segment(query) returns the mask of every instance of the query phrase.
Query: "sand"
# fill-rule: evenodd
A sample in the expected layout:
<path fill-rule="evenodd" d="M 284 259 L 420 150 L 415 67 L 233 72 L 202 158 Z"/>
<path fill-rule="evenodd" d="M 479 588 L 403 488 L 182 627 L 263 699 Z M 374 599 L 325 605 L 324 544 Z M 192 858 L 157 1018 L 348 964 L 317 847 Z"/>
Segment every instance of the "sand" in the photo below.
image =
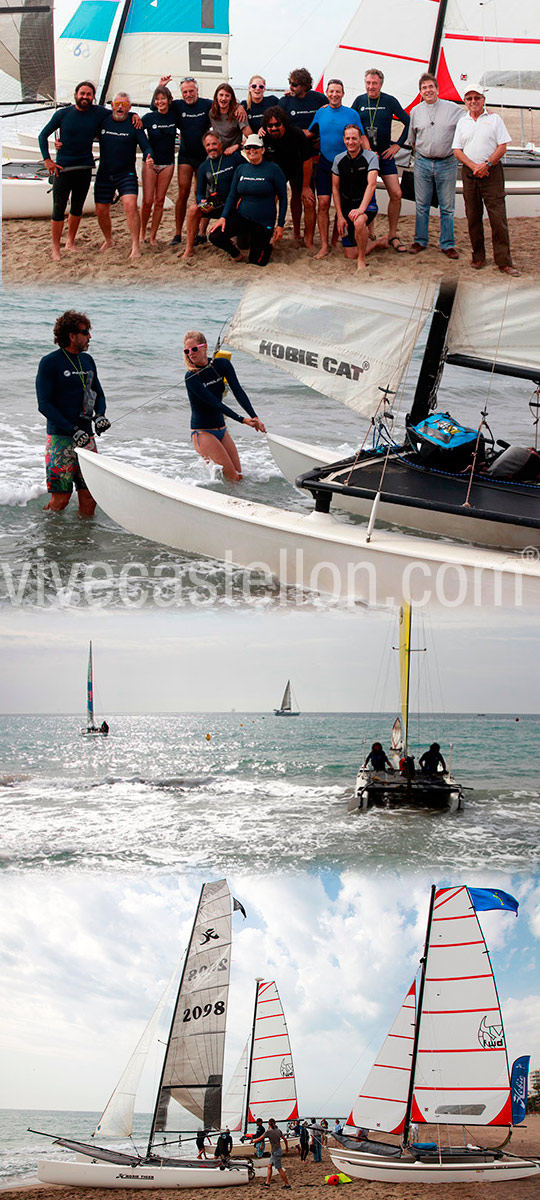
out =
<path fill-rule="evenodd" d="M 322 260 L 316 260 L 306 249 L 295 247 L 289 220 L 282 240 L 275 249 L 270 264 L 263 269 L 233 263 L 224 253 L 211 246 L 197 248 L 193 260 L 183 260 L 184 242 L 179 248 L 168 245 L 174 233 L 174 210 L 166 210 L 159 233 L 160 244 L 156 249 L 144 244 L 141 259 L 129 260 L 130 242 L 123 212 L 119 204 L 112 209 L 114 247 L 106 253 L 99 252 L 102 239 L 95 216 L 83 217 L 75 252 L 63 251 L 60 263 L 51 262 L 50 223 L 46 220 L 10 220 L 3 223 L 3 286 L 35 285 L 56 287 L 61 283 L 94 282 L 102 286 L 126 283 L 132 286 L 209 284 L 232 280 L 243 285 L 264 270 L 264 277 L 278 281 L 293 278 L 316 284 L 362 287 L 367 280 L 421 280 L 431 275 L 450 274 L 465 279 L 474 279 L 481 285 L 505 286 L 509 279 L 493 265 L 488 228 L 486 241 L 487 263 L 482 271 L 472 270 L 466 219 L 455 219 L 456 245 L 460 258 L 458 262 L 447 261 L 438 246 L 439 220 L 437 214 L 431 216 L 429 249 L 416 256 L 396 253 L 390 248 L 369 255 L 367 271 L 358 273 L 355 262 L 346 259 L 340 249 Z M 540 218 L 516 217 L 510 221 L 511 245 L 514 262 L 528 284 L 540 276 Z M 403 243 L 408 246 L 413 240 L 414 216 L 405 216 L 400 219 L 399 230 Z M 376 222 L 378 236 L 387 233 L 387 217 L 379 215 Z M 175 199 L 174 186 L 169 194 Z"/>
<path fill-rule="evenodd" d="M 329 1196 L 342 1194 L 356 1200 L 540 1200 L 540 1175 L 517 1182 L 485 1182 L 477 1184 L 391 1184 L 365 1182 L 358 1180 L 330 1192 L 324 1177 L 336 1172 L 327 1150 L 323 1150 L 323 1162 L 315 1165 L 311 1159 L 303 1165 L 295 1151 L 291 1151 L 282 1159 L 294 1194 L 301 1196 L 309 1189 L 311 1200 L 328 1200 Z M 111 1200 L 111 1194 L 123 1200 L 129 1196 L 150 1197 L 154 1200 L 168 1200 L 172 1193 L 166 1189 L 148 1191 L 132 1189 L 89 1189 L 62 1188 L 64 1200 L 79 1200 L 91 1196 L 93 1200 Z M 528 1116 L 524 1127 L 514 1130 L 510 1148 L 514 1155 L 534 1156 L 540 1154 L 540 1115 Z M 219 1192 L 225 1200 L 246 1200 L 250 1197 L 261 1200 L 267 1195 L 263 1179 L 257 1178 L 248 1187 L 231 1187 Z M 2 1190 L 2 1200 L 25 1200 L 29 1185 Z M 502 1130 L 482 1131 L 482 1140 L 485 1145 L 495 1145 L 502 1141 Z M 58 1188 L 39 1184 L 39 1200 L 51 1200 L 59 1194 Z M 218 1194 L 210 1189 L 180 1192 L 188 1199 Z M 274 1173 L 271 1186 L 273 1195 L 281 1194 L 282 1180 Z"/>

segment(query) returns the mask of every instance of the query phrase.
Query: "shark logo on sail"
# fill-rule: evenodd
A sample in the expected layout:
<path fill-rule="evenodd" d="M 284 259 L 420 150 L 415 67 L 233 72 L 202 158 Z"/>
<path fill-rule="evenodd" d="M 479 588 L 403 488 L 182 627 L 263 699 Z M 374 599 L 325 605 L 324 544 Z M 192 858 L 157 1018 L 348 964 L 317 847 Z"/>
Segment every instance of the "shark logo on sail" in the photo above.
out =
<path fill-rule="evenodd" d="M 204 931 L 202 939 L 199 945 L 206 945 L 213 939 L 219 939 L 219 935 L 212 926 Z"/>
<path fill-rule="evenodd" d="M 291 1059 L 286 1058 L 281 1061 L 280 1067 L 280 1073 L 281 1077 L 286 1078 L 290 1078 L 294 1077 L 294 1070 L 293 1065 Z"/>
<path fill-rule="evenodd" d="M 337 376 L 343 376 L 356 382 L 370 367 L 370 362 L 366 359 L 361 366 L 345 360 L 339 360 L 329 355 L 321 355 L 319 352 L 277 342 L 273 342 L 262 339 L 259 345 L 259 354 L 302 365 Z"/>
<path fill-rule="evenodd" d="M 478 1030 L 478 1039 L 481 1046 L 486 1049 L 504 1048 L 504 1033 L 502 1025 L 487 1025 L 487 1015 L 483 1017 Z"/>

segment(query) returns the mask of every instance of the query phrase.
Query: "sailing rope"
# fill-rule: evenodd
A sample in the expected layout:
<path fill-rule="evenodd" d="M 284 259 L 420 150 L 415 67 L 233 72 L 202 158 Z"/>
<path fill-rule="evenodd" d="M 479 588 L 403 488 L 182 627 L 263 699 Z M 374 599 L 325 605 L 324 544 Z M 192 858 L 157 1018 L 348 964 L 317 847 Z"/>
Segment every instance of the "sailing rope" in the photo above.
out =
<path fill-rule="evenodd" d="M 497 361 L 509 297 L 510 290 L 510 286 L 507 285 L 505 301 L 499 329 L 499 333 L 492 366 L 492 369 L 489 374 L 487 393 L 485 406 L 481 413 L 481 422 L 479 427 L 471 466 L 467 492 L 463 507 L 470 508 L 470 497 L 476 466 L 480 443 L 481 434 L 484 427 L 488 430 L 487 418 L 489 410 L 488 406 L 495 372 L 495 368 Z"/>

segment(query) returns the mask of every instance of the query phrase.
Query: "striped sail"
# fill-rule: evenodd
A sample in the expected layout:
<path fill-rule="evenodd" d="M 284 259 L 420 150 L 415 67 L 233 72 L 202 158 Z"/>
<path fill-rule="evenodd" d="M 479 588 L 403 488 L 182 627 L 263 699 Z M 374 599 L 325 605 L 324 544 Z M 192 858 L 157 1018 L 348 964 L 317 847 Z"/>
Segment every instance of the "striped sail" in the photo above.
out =
<path fill-rule="evenodd" d="M 331 78 L 336 77 L 343 80 L 345 88 L 345 103 L 350 105 L 356 96 L 364 92 L 364 72 L 375 65 L 384 73 L 384 91 L 396 97 L 406 110 L 419 98 L 418 82 L 420 75 L 427 70 L 438 14 L 438 3 L 433 0 L 380 0 L 376 5 L 370 0 L 361 0 L 355 14 L 326 66 L 320 86 L 323 91 Z"/>
<path fill-rule="evenodd" d="M 220 1127 L 221 1113 L 223 1065 L 229 983 L 232 922 L 231 917 L 231 898 L 226 880 L 203 885 L 188 949 L 167 1047 L 152 1129 L 151 1141 L 156 1133 L 180 1129 L 182 1109 L 188 1111 L 208 1129 Z"/>
<path fill-rule="evenodd" d="M 76 9 L 57 39 L 55 48 L 56 60 L 57 94 L 60 101 L 71 101 L 77 84 L 85 80 L 93 82 L 97 87 L 101 74 L 104 59 L 119 5 L 119 0 L 81 0 Z"/>
<path fill-rule="evenodd" d="M 94 706 L 93 683 L 93 667 L 92 642 L 90 641 L 89 646 L 89 650 L 87 674 L 87 724 L 90 729 L 94 726 Z"/>
<path fill-rule="evenodd" d="M 278 1124 L 298 1117 L 296 1085 L 288 1030 L 279 995 L 275 982 L 260 981 L 258 985 L 252 1049 L 251 1072 L 247 1111 L 247 1122 L 254 1123 L 258 1116 L 266 1120 L 273 1116 Z"/>
<path fill-rule="evenodd" d="M 347 1124 L 388 1133 L 400 1134 L 403 1130 L 409 1089 L 415 1026 L 415 983 L 413 982 L 387 1037 L 355 1103 Z"/>
<path fill-rule="evenodd" d="M 488 950 L 474 907 L 466 887 L 440 889 L 436 892 L 429 940 L 414 1086 L 412 1121 L 475 1125 L 512 1125 L 509 1070 L 502 1018 Z"/>
<path fill-rule="evenodd" d="M 211 96 L 219 83 L 228 80 L 229 0 L 187 0 L 182 5 L 176 0 L 132 0 L 107 93 L 108 100 L 119 90 L 127 91 L 134 103 L 147 104 L 161 75 L 171 74 L 176 86 L 183 76 L 193 76 L 198 80 L 201 96 Z"/>
<path fill-rule="evenodd" d="M 231 1132 L 240 1132 L 242 1128 L 249 1062 L 249 1042 L 247 1042 L 241 1054 L 223 1100 L 222 1115 L 222 1127 L 228 1127 Z"/>

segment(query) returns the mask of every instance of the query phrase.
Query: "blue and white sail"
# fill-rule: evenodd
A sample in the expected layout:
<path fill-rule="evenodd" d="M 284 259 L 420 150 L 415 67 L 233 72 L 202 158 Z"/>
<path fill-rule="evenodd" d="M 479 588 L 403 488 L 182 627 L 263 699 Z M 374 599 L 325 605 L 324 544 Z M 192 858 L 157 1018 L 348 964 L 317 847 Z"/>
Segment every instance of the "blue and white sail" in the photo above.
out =
<path fill-rule="evenodd" d="M 82 0 L 57 38 L 55 48 L 57 88 L 57 97 L 60 102 L 71 101 L 76 85 L 85 80 L 93 82 L 98 87 L 114 26 L 119 10 L 119 0 Z"/>

